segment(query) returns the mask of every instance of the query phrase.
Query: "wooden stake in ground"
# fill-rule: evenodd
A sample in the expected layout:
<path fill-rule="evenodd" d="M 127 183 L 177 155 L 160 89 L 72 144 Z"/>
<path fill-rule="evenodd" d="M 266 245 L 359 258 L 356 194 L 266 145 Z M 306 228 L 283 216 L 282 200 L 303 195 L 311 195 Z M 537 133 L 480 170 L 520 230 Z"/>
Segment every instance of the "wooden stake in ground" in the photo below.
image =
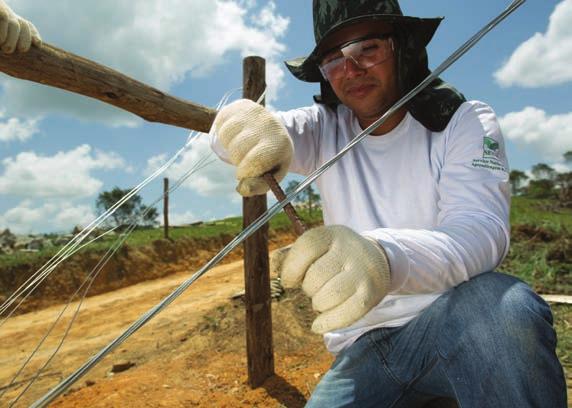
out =
<path fill-rule="evenodd" d="M 168 178 L 164 178 L 164 203 L 163 207 L 164 229 L 164 237 L 165 239 L 169 239 L 169 220 L 168 215 L 169 207 L 168 209 L 169 203 L 169 180 Z"/>
<path fill-rule="evenodd" d="M 269 274 L 268 243 L 268 223 L 260 228 L 244 241 L 245 300 L 246 310 L 246 337 L 248 372 L 248 381 L 250 386 L 254 388 L 259 387 L 268 378 L 274 375 L 274 363 L 272 333 L 271 304 Z M 265 90 L 265 60 L 259 57 L 246 57 L 243 62 L 243 97 L 256 101 Z M 267 210 L 266 194 L 252 197 L 243 197 L 243 227 L 248 226 Z"/>

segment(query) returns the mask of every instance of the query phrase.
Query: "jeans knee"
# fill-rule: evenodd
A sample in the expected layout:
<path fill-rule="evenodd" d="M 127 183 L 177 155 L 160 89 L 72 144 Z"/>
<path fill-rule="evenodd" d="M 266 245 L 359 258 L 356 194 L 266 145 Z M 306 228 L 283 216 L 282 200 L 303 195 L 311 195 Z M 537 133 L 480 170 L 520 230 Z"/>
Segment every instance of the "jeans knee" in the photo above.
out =
<path fill-rule="evenodd" d="M 556 345 L 556 338 L 553 326 L 553 318 L 551 310 L 548 304 L 527 285 L 523 284 L 514 286 L 506 292 L 499 302 L 499 308 L 498 312 L 501 317 L 509 341 L 518 343 L 526 350 L 532 353 L 538 350 L 538 346 L 545 345 L 553 349 Z"/>
<path fill-rule="evenodd" d="M 465 347 L 470 347 L 492 357 L 490 350 L 517 350 L 528 355 L 541 347 L 554 348 L 556 343 L 555 333 L 552 324 L 552 316 L 549 306 L 525 283 L 514 277 L 498 273 L 487 273 L 459 286 L 448 302 L 446 322 L 440 344 L 442 352 L 446 357 L 463 351 Z"/>

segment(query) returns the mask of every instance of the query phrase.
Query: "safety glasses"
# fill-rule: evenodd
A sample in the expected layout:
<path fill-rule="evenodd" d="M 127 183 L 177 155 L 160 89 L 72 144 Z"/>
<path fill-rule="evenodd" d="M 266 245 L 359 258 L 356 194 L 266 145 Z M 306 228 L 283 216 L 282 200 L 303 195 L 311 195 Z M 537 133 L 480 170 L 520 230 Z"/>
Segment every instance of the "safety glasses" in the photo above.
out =
<path fill-rule="evenodd" d="M 324 78 L 328 81 L 336 80 L 344 76 L 346 71 L 346 61 L 350 60 L 360 68 L 366 69 L 384 62 L 392 56 L 394 50 L 394 46 L 392 38 L 392 33 L 378 34 L 353 40 L 335 48 L 330 50 L 323 54 L 319 68 Z"/>

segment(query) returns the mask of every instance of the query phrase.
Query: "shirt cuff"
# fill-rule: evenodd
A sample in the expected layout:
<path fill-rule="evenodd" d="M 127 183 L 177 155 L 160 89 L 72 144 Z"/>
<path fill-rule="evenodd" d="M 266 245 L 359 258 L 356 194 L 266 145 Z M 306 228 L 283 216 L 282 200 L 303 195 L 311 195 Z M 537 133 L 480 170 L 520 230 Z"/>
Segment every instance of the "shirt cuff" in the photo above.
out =
<path fill-rule="evenodd" d="M 372 231 L 367 231 L 362 233 L 363 236 L 374 240 L 383 247 L 387 256 L 389 262 L 391 279 L 390 280 L 390 288 L 389 293 L 398 292 L 407 280 L 410 272 L 410 261 L 403 247 L 389 234 L 381 230 L 374 230 Z"/>

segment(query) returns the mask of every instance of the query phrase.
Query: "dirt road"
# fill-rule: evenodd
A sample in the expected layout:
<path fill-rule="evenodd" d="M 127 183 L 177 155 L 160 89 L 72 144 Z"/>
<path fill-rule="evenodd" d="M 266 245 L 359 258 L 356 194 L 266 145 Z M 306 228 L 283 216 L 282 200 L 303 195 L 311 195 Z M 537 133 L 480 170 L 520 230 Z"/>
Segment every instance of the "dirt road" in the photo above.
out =
<path fill-rule="evenodd" d="M 309 302 L 297 292 L 290 293 L 283 300 L 273 303 L 274 338 L 277 375 L 265 383 L 264 389 L 252 390 L 246 385 L 246 360 L 244 348 L 244 309 L 241 300 L 230 301 L 230 296 L 243 289 L 242 261 L 214 268 L 195 283 L 183 295 L 99 364 L 73 387 L 72 391 L 51 405 L 59 407 L 120 407 L 253 406 L 301 406 L 332 360 L 325 350 L 320 337 L 312 334 L 309 329 L 312 318 Z M 185 270 L 166 278 L 145 282 L 109 293 L 88 298 L 57 356 L 16 406 L 27 406 L 64 378 L 117 336 L 137 318 L 157 303 L 190 275 Z M 0 384 L 5 387 L 45 333 L 63 307 L 55 306 L 43 310 L 14 317 L 0 327 Z M 19 377 L 15 386 L 9 387 L 0 401 L 0 406 L 7 406 L 27 385 L 17 383 L 31 377 L 57 346 L 77 302 L 71 305 L 62 324 L 58 325 L 29 367 Z M 112 365 L 122 363 L 133 366 L 127 371 L 111 374 Z"/>

